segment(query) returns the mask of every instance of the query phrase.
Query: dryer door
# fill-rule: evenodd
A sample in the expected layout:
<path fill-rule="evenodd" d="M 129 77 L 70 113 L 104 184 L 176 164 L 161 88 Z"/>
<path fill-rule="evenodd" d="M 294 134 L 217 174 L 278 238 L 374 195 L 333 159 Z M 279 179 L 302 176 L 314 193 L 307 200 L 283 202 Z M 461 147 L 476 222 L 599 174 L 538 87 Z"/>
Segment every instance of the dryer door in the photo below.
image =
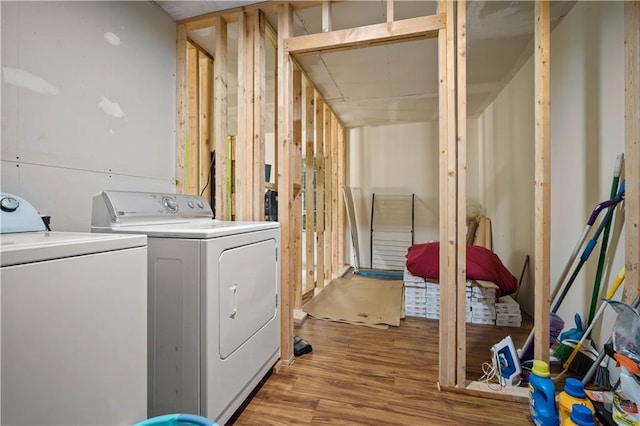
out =
<path fill-rule="evenodd" d="M 266 324 L 277 315 L 277 274 L 276 241 L 271 239 L 243 246 L 231 248 L 222 252 L 219 259 L 219 269 L 220 277 L 219 296 L 220 358 L 225 359 L 255 334 Z"/>

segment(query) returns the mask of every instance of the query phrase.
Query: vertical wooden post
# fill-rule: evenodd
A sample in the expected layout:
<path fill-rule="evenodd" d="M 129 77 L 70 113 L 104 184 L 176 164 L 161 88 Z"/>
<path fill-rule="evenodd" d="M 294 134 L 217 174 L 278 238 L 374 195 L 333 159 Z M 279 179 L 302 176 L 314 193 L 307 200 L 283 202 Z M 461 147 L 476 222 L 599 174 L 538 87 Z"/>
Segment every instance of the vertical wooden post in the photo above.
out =
<path fill-rule="evenodd" d="M 331 207 L 333 183 L 332 177 L 333 173 L 331 153 L 331 143 L 333 139 L 332 130 L 332 126 L 333 114 L 329 107 L 325 103 L 324 120 L 324 155 L 325 177 L 325 225 L 324 234 L 325 238 L 324 247 L 325 251 L 324 260 L 325 279 L 331 280 L 333 278 L 332 273 L 332 231 L 332 211 Z"/>
<path fill-rule="evenodd" d="M 254 212 L 254 196 L 253 192 L 254 176 L 254 134 L 253 81 L 254 59 L 253 51 L 254 45 L 254 24 L 253 14 L 246 12 L 240 12 L 238 24 L 238 127 L 236 143 L 236 160 L 235 164 L 236 170 L 235 184 L 236 220 L 252 220 Z"/>
<path fill-rule="evenodd" d="M 185 24 L 177 25 L 176 54 L 176 98 L 177 108 L 176 137 L 176 161 L 175 180 L 177 193 L 184 193 L 185 189 L 185 147 L 187 131 L 188 97 L 187 74 L 187 33 Z"/>
<path fill-rule="evenodd" d="M 550 7 L 548 0 L 535 0 L 535 42 L 534 65 L 535 93 L 535 187 L 534 191 L 535 205 L 534 231 L 535 237 L 535 249 L 534 274 L 535 290 L 534 327 L 535 331 L 534 342 L 534 358 L 549 362 L 550 274 L 550 120 Z"/>
<path fill-rule="evenodd" d="M 393 22 L 394 20 L 394 0 L 386 0 L 386 6 L 387 14 L 386 19 L 388 23 Z"/>
<path fill-rule="evenodd" d="M 198 194 L 199 162 L 199 138 L 200 134 L 199 127 L 199 73 L 198 50 L 191 43 L 187 43 L 187 71 L 188 75 L 187 79 L 188 85 L 188 119 L 187 142 L 185 146 L 185 192 L 193 195 Z"/>
<path fill-rule="evenodd" d="M 625 28 L 625 160 L 630 166 L 625 169 L 626 178 L 625 197 L 625 221 L 626 225 L 625 234 L 625 256 L 626 278 L 627 282 L 636 284 L 640 282 L 639 262 L 640 258 L 640 171 L 638 165 L 640 161 L 640 1 L 625 1 L 624 6 Z M 631 302 L 639 292 L 634 286 L 625 286 L 623 301 Z"/>
<path fill-rule="evenodd" d="M 338 135 L 337 140 L 338 144 L 337 163 L 338 167 L 337 198 L 338 203 L 337 212 L 337 231 L 338 236 L 337 255 L 339 272 L 342 270 L 345 264 L 345 257 L 344 253 L 345 243 L 344 239 L 345 231 L 345 221 L 346 213 L 344 201 L 343 190 L 345 186 L 346 152 L 345 129 L 343 125 L 339 122 L 338 127 Z"/>
<path fill-rule="evenodd" d="M 322 32 L 332 32 L 331 9 L 331 0 L 323 0 L 322 5 Z"/>
<path fill-rule="evenodd" d="M 228 201 L 227 171 L 229 166 L 229 158 L 230 154 L 227 145 L 228 122 L 227 117 L 227 60 L 228 56 L 227 41 L 227 24 L 223 17 L 217 17 L 215 24 L 214 92 L 214 129 L 215 163 L 215 208 L 216 218 L 223 220 L 230 220 L 231 216 Z"/>
<path fill-rule="evenodd" d="M 467 136 L 466 121 L 467 117 L 466 102 L 467 93 L 466 88 L 466 0 L 458 0 L 456 14 L 456 40 L 457 56 L 456 60 L 457 96 L 457 114 L 456 118 L 457 130 L 457 244 L 458 249 L 457 268 L 457 377 L 456 383 L 458 387 L 466 387 L 466 228 L 466 181 L 467 177 L 466 170 Z"/>
<path fill-rule="evenodd" d="M 314 238 L 315 232 L 315 221 L 314 216 L 315 194 L 314 169 L 315 165 L 314 154 L 315 113 L 314 108 L 315 102 L 314 98 L 315 90 L 311 84 L 306 84 L 306 91 L 305 113 L 306 129 L 305 164 L 305 215 L 306 219 L 305 224 L 306 262 L 306 276 L 304 293 L 315 286 L 315 259 L 314 252 L 315 242 Z"/>
<path fill-rule="evenodd" d="M 265 96 L 266 76 L 265 41 L 265 19 L 260 10 L 257 10 L 253 16 L 253 31 L 254 35 L 253 52 L 253 129 L 254 133 L 253 142 L 253 180 L 252 189 L 253 203 L 251 218 L 253 220 L 264 220 L 265 169 L 265 130 L 263 114 L 266 102 Z"/>
<path fill-rule="evenodd" d="M 302 75 L 301 71 L 298 67 L 294 67 L 293 76 L 293 108 L 292 112 L 293 122 L 293 128 L 292 165 L 291 169 L 293 185 L 292 221 L 293 245 L 293 263 L 294 309 L 301 309 L 302 301 L 302 288 L 301 277 L 302 273 L 301 238 L 301 218 L 300 187 L 299 182 L 301 175 L 301 153 L 297 152 L 301 149 L 302 129 L 302 96 L 303 88 Z"/>
<path fill-rule="evenodd" d="M 199 56 L 200 81 L 199 88 L 199 122 L 200 132 L 199 139 L 200 143 L 199 150 L 199 163 L 198 168 L 199 172 L 198 183 L 198 194 L 202 194 L 210 203 L 211 200 L 210 193 L 210 189 L 211 180 L 209 175 L 211 171 L 211 155 L 212 151 L 211 138 L 211 130 L 212 126 L 211 117 L 212 98 L 211 100 L 212 70 L 213 66 L 211 58 L 200 51 Z"/>
<path fill-rule="evenodd" d="M 324 239 L 325 217 L 325 202 L 324 177 L 325 173 L 324 166 L 324 142 L 325 136 L 324 115 L 325 111 L 323 98 L 317 95 L 315 108 L 316 114 L 316 204 L 316 239 L 317 243 L 316 250 L 317 257 L 316 264 L 317 277 L 316 278 L 316 288 L 323 288 L 325 280 Z"/>
<path fill-rule="evenodd" d="M 331 262 L 332 278 L 336 276 L 339 270 L 338 249 L 339 240 L 338 221 L 338 200 L 339 196 L 338 177 L 338 129 L 339 125 L 337 117 L 332 114 L 331 129 L 331 165 L 332 163 L 331 184 L 332 188 L 331 193 L 331 233 L 332 237 L 331 242 Z"/>
<path fill-rule="evenodd" d="M 293 63 L 289 53 L 284 51 L 284 39 L 293 36 L 293 15 L 292 6 L 286 2 L 277 5 L 278 17 L 278 42 L 277 53 L 278 57 L 277 96 L 278 111 L 277 128 L 278 162 L 278 218 L 281 225 L 281 364 L 288 365 L 293 362 L 293 280 L 292 274 L 293 266 L 291 241 L 293 237 L 291 226 L 291 205 L 293 197 L 292 170 L 291 158 L 292 154 L 292 93 Z"/>
<path fill-rule="evenodd" d="M 439 273 L 441 303 L 440 310 L 440 344 L 439 371 L 440 385 L 453 386 L 456 382 L 457 330 L 456 326 L 457 316 L 457 247 L 456 243 L 457 229 L 457 216 L 456 203 L 457 197 L 455 103 L 455 85 L 454 70 L 455 53 L 453 1 L 439 0 L 438 11 L 446 14 L 446 25 L 444 29 L 439 30 L 439 97 L 440 195 L 440 250 Z"/>

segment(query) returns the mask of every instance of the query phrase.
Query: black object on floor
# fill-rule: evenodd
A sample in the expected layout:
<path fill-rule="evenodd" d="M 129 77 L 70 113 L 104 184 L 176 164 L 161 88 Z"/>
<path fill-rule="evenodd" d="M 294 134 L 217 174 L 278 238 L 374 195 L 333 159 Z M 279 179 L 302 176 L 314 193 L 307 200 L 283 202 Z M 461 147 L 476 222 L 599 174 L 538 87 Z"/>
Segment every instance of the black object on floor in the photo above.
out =
<path fill-rule="evenodd" d="M 295 356 L 299 356 L 312 352 L 312 346 L 308 343 L 298 336 L 294 336 L 294 354 Z"/>
<path fill-rule="evenodd" d="M 607 411 L 603 403 L 591 400 L 592 404 L 593 404 L 596 411 L 596 416 L 601 423 L 606 426 L 615 426 L 616 424 L 612 417 L 611 411 Z"/>

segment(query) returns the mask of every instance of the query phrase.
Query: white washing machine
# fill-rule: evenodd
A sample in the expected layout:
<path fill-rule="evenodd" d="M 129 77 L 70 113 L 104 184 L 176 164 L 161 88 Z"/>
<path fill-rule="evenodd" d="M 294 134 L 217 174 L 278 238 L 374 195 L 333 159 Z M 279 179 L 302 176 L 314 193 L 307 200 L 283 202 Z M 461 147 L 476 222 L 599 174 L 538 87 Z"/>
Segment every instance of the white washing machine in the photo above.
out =
<path fill-rule="evenodd" d="M 280 346 L 280 316 L 279 312 L 280 278 L 279 258 L 280 246 L 280 225 L 276 222 L 228 222 L 215 220 L 210 206 L 202 196 L 114 191 L 105 191 L 94 196 L 91 231 L 143 234 L 148 238 L 149 317 L 149 417 L 171 413 L 193 413 L 206 417 L 220 424 L 225 424 L 279 358 Z"/>
<path fill-rule="evenodd" d="M 35 208 L 21 197 L 0 192 L 0 255 L 1 389 L 1 425 L 130 425 L 147 418 L 147 303 L 146 236 L 59 232 L 48 232 Z"/>

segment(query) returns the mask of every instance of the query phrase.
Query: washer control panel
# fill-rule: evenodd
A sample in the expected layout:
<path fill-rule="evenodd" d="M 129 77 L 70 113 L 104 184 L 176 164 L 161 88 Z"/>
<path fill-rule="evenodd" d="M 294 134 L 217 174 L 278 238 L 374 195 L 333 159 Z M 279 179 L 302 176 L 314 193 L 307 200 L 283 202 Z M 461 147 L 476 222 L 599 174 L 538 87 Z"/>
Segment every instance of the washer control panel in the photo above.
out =
<path fill-rule="evenodd" d="M 12 194 L 0 192 L 0 233 L 30 232 L 37 231 L 45 231 L 46 229 L 43 221 L 39 213 L 30 203 L 18 196 Z"/>
<path fill-rule="evenodd" d="M 104 191 L 94 196 L 94 210 L 106 209 L 112 222 L 131 222 L 165 220 L 203 218 L 213 218 L 213 212 L 208 202 L 204 197 L 192 195 L 119 191 Z"/>

